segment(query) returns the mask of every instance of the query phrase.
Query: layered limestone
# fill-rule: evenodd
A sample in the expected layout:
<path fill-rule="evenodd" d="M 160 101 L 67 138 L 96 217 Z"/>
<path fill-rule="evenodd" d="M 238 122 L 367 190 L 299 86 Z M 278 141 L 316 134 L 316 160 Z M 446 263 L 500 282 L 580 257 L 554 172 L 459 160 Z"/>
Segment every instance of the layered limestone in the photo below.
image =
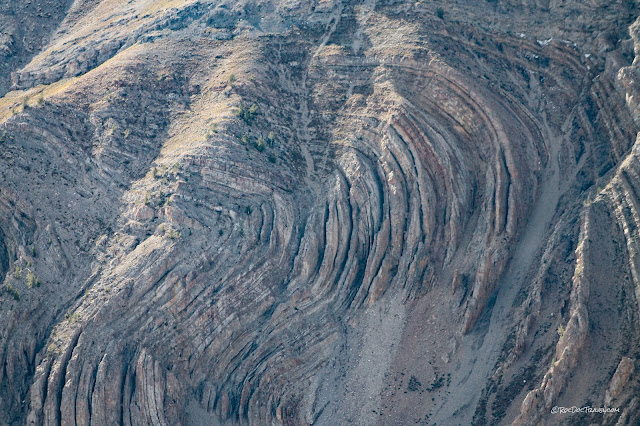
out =
<path fill-rule="evenodd" d="M 19 26 L 24 10 L 1 14 L 0 55 L 13 58 L 0 65 L 0 272 L 0 313 L 5 325 L 0 333 L 0 423 L 37 425 L 314 424 L 552 424 L 558 421 L 630 425 L 638 422 L 639 297 L 638 246 L 640 163 L 638 159 L 637 6 L 631 3 L 530 1 L 416 2 L 384 1 L 77 1 L 70 3 L 29 2 L 50 15 L 47 26 Z M 554 418 L 552 406 L 620 406 L 620 413 Z"/>

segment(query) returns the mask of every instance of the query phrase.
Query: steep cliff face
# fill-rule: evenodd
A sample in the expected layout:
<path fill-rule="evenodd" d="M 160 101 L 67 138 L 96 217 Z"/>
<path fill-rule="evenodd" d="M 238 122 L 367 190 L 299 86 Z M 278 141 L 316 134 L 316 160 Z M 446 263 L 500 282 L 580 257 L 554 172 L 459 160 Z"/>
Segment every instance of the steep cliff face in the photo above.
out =
<path fill-rule="evenodd" d="M 638 366 L 640 339 L 638 256 L 640 164 L 638 160 L 638 7 L 633 3 L 551 1 L 345 2 L 79 0 L 2 8 L 0 103 L 0 310 L 5 325 L 0 332 L 0 423 L 37 425 L 310 424 L 634 424 L 640 421 Z M 620 407 L 611 414 L 550 414 L 553 406 Z M 40 8 L 48 24 L 40 24 L 25 7 Z"/>

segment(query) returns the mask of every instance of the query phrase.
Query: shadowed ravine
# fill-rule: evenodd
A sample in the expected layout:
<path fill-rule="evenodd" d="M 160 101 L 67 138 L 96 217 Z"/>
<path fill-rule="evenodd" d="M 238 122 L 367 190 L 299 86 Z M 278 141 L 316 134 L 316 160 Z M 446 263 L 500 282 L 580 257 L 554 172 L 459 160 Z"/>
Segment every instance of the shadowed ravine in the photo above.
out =
<path fill-rule="evenodd" d="M 479 327 L 478 331 L 469 334 L 453 361 L 458 367 L 453 369 L 451 380 L 453 386 L 460 390 L 443 400 L 442 408 L 436 411 L 431 421 L 437 424 L 472 424 L 473 413 L 469 408 L 476 405 L 496 363 L 514 320 L 510 309 L 516 297 L 525 285 L 525 281 L 532 275 L 530 269 L 547 235 L 558 205 L 560 190 L 558 155 L 562 146 L 562 139 L 552 137 L 547 126 L 547 135 L 549 158 L 547 166 L 543 172 L 539 196 L 534 204 L 527 222 L 524 226 L 525 230 L 516 245 L 512 257 L 500 282 L 494 301 L 490 301 L 490 314 L 487 327 Z"/>

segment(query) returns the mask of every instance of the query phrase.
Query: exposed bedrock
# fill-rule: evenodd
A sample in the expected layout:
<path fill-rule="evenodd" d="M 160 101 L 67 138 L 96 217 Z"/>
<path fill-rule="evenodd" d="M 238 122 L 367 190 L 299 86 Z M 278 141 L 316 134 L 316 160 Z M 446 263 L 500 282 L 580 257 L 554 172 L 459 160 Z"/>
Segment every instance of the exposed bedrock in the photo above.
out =
<path fill-rule="evenodd" d="M 3 280 L 0 387 L 0 423 L 40 425 L 309 424 L 553 424 L 558 421 L 633 424 L 638 421 L 638 227 L 637 62 L 636 6 L 631 4 L 531 2 L 214 2 L 78 1 L 69 6 L 54 33 L 26 65 L 15 65 L 11 90 L 0 99 L 0 276 Z M 618 413 L 553 417 L 549 410 L 554 406 L 620 406 Z"/>

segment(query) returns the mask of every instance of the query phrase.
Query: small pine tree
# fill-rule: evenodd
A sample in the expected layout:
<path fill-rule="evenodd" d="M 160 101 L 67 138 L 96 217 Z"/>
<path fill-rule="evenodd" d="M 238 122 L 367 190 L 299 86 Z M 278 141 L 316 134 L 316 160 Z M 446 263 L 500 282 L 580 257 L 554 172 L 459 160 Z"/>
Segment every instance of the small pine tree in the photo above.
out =
<path fill-rule="evenodd" d="M 179 233 L 172 228 L 171 227 L 168 233 L 168 238 L 173 239 L 177 239 L 179 237 Z"/>
<path fill-rule="evenodd" d="M 20 299 L 20 293 L 18 289 L 14 287 L 11 283 L 7 283 L 6 289 L 11 295 L 15 300 L 19 301 Z"/>
<path fill-rule="evenodd" d="M 37 287 L 41 286 L 40 285 L 40 281 L 39 279 L 32 271 L 28 270 L 26 274 L 26 283 L 28 288 Z"/>

